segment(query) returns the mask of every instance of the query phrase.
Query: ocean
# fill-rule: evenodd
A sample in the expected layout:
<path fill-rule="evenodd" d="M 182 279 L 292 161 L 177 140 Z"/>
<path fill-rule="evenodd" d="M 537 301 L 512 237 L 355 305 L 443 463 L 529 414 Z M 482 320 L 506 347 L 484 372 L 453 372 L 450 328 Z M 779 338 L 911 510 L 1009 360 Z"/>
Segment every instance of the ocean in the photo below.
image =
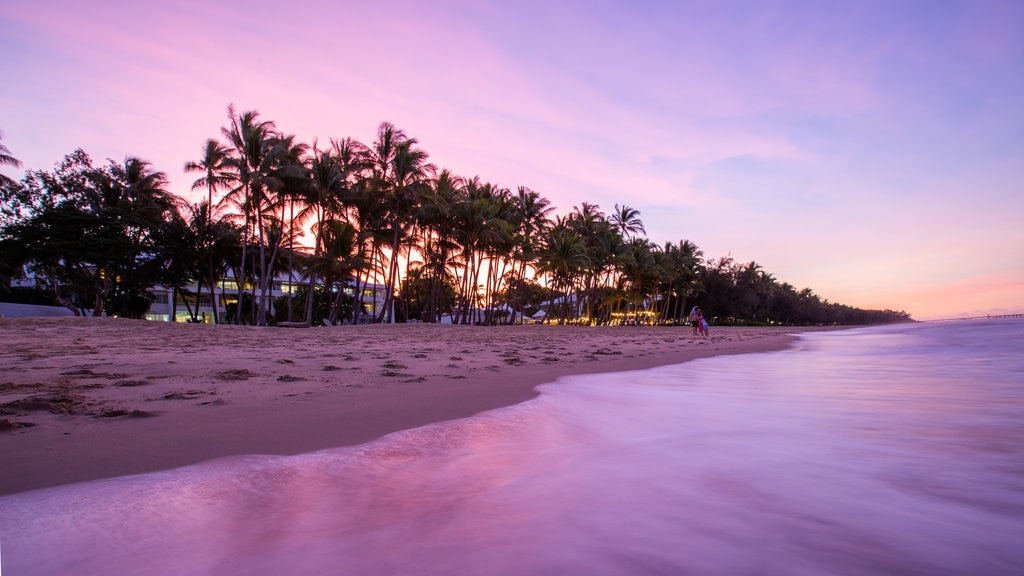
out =
<path fill-rule="evenodd" d="M 1024 320 L 1003 319 L 907 324 L 802 334 L 794 349 L 781 352 L 717 357 L 641 371 L 568 377 L 544 386 L 536 400 L 460 420 L 393 434 L 369 444 L 289 457 L 256 456 L 225 459 L 165 472 L 97 481 L 0 497 L 0 574 L 131 574 L 578 575 L 663 574 L 712 575 L 1024 575 Z"/>

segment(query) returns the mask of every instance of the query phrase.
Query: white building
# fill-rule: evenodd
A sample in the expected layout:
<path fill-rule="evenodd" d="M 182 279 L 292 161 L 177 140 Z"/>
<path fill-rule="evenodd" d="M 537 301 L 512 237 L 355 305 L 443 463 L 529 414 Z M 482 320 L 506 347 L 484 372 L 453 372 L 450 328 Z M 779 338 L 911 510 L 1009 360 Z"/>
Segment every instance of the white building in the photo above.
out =
<path fill-rule="evenodd" d="M 191 320 L 190 307 L 201 323 L 214 323 L 214 295 L 210 294 L 208 287 L 204 286 L 197 310 L 195 296 L 198 286 L 193 283 L 183 291 L 164 286 L 155 286 L 149 290 L 154 300 L 145 316 L 146 320 L 167 321 L 187 322 Z M 362 288 L 363 305 L 368 312 L 360 317 L 360 323 L 369 322 L 379 314 L 384 302 L 385 286 L 378 284 L 369 284 Z M 227 305 L 236 303 L 238 299 L 237 284 L 232 275 L 218 282 L 216 296 L 218 321 L 222 323 L 227 320 Z M 62 315 L 74 314 L 70 310 L 60 307 L 16 305 L 11 304 L 0 310 L 0 315 L 11 317 L 21 316 Z M 274 300 L 295 292 L 308 284 L 297 278 L 290 280 L 285 273 L 274 280 L 268 293 L 268 310 L 273 313 Z M 11 285 L 30 288 L 38 285 L 32 272 L 25 271 L 22 277 L 12 278 Z M 259 294 L 259 287 L 246 289 L 247 294 Z M 354 295 L 354 287 L 345 287 L 349 295 Z M 385 313 L 385 323 L 391 320 L 392 314 Z M 303 315 L 304 311 L 298 311 L 299 316 Z"/>
<path fill-rule="evenodd" d="M 206 286 L 200 295 L 199 304 L 197 309 L 195 296 L 197 285 L 193 284 L 186 287 L 187 292 L 176 291 L 164 286 L 155 286 L 150 291 L 154 296 L 154 300 L 145 316 L 147 320 L 162 321 L 170 321 L 173 314 L 176 322 L 189 322 L 192 316 L 189 311 L 191 307 L 199 321 L 206 323 L 214 323 L 213 296 Z M 218 282 L 216 297 L 218 321 L 222 323 L 227 321 L 227 307 L 236 303 L 238 299 L 237 284 L 232 276 Z M 275 300 L 292 293 L 297 293 L 299 289 L 304 287 L 308 284 L 298 279 L 289 280 L 286 275 L 273 280 L 267 295 L 267 309 L 273 315 Z M 385 286 L 377 284 L 369 284 L 363 288 L 363 304 L 369 312 L 364 315 L 364 320 L 375 317 L 379 312 L 384 300 Z M 247 294 L 259 297 L 259 288 L 250 286 L 246 290 Z M 344 288 L 350 295 L 354 295 L 354 287 Z M 305 310 L 296 310 L 297 316 L 302 316 Z M 390 314 L 385 314 L 386 321 L 390 320 Z M 173 302 L 171 298 L 176 298 L 177 302 Z"/>

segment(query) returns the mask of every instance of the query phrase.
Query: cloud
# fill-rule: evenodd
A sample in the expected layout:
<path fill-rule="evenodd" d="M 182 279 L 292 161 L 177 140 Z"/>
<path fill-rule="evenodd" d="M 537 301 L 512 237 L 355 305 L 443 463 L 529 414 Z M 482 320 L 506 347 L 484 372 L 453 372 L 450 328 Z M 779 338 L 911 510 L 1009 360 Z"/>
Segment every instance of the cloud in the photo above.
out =
<path fill-rule="evenodd" d="M 586 200 L 608 210 L 617 203 L 639 208 L 653 242 L 694 240 L 708 256 L 755 260 L 780 280 L 810 288 L 834 301 L 885 307 L 938 306 L 945 287 L 918 297 L 918 287 L 967 286 L 972 278 L 1001 278 L 1024 263 L 1012 248 L 1024 244 L 1020 224 L 1024 111 L 1024 6 L 1013 3 L 920 5 L 867 2 L 838 6 L 781 0 L 750 5 L 709 2 L 557 2 L 483 3 L 458 1 L 366 3 L 305 2 L 288 9 L 272 1 L 143 3 L 114 0 L 91 4 L 39 0 L 0 7 L 0 49 L 14 57 L 0 60 L 0 74 L 12 80 L 0 99 L 5 144 L 30 168 L 47 169 L 79 145 L 97 159 L 138 155 L 169 174 L 175 192 L 186 193 L 193 176 L 181 173 L 183 162 L 196 159 L 206 138 L 219 137 L 229 103 L 261 114 L 303 142 L 350 136 L 370 143 L 380 122 L 388 119 L 418 139 L 439 166 L 506 186 L 529 185 L 565 212 Z M 967 301 L 955 294 L 945 308 Z"/>

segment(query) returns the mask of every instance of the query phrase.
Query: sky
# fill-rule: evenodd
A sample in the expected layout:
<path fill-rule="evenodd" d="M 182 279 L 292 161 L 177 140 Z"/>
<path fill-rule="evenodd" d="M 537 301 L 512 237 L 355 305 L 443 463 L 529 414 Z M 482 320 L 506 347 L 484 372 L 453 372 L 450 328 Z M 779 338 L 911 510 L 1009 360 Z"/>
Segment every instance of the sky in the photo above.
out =
<path fill-rule="evenodd" d="M 709 257 L 756 263 L 778 280 L 852 307 L 906 311 L 919 320 L 1024 312 L 1024 1 L 1002 1 L 603 1 L 599 0 L 366 2 L 313 0 L 291 2 L 198 0 L 124 1 L 37 0 L 0 3 L 0 128 L 5 146 L 30 170 L 51 170 L 65 155 L 81 147 L 98 163 L 138 156 L 167 174 L 174 193 L 199 201 L 183 168 L 227 122 L 227 106 L 255 111 L 301 141 L 326 147 L 330 138 L 352 137 L 370 145 L 381 122 L 390 121 L 420 143 L 436 166 L 511 188 L 525 185 L 549 199 L 561 215 L 588 201 L 610 214 L 617 203 L 639 210 L 649 239 L 660 245 L 689 239 Z M 18 180 L 23 171 L 5 166 L 2 173 Z"/>

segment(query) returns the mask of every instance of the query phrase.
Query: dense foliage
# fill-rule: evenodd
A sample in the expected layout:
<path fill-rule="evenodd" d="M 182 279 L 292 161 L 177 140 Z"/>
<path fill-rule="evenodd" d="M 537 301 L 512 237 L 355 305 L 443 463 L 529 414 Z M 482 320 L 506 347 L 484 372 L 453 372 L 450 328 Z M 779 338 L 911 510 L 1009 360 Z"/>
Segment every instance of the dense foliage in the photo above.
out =
<path fill-rule="evenodd" d="M 392 311 L 396 318 L 436 322 L 448 314 L 455 323 L 496 324 L 543 316 L 549 322 L 608 323 L 681 323 L 689 307 L 699 304 L 717 323 L 858 324 L 908 320 L 904 312 L 861 310 L 824 301 L 811 291 L 778 282 L 755 262 L 740 265 L 729 258 L 707 259 L 689 239 L 658 245 L 647 238 L 638 210 L 618 205 L 608 214 L 586 201 L 560 217 L 546 198 L 524 186 L 513 190 L 476 178 L 463 178 L 433 165 L 417 141 L 389 123 L 382 123 L 369 147 L 351 138 L 333 139 L 325 149 L 300 143 L 254 112 L 229 110 L 228 125 L 220 130 L 224 141 L 207 140 L 197 161 L 187 163 L 184 171 L 198 173 L 192 189 L 206 192 L 206 200 L 191 205 L 167 192 L 167 177 L 136 157 L 97 168 L 81 149 L 70 154 L 52 172 L 28 171 L 20 182 L 0 179 L 0 284 L 11 299 L 10 280 L 25 267 L 65 305 L 102 314 L 140 317 L 149 306 L 149 289 L 156 285 L 172 286 L 193 298 L 189 311 L 194 320 L 203 293 L 224 292 L 224 278 L 244 279 L 225 312 L 234 321 L 261 324 L 302 319 L 310 324 L 352 322 L 377 309 L 371 321 L 381 322 Z M 272 303 L 273 281 L 284 277 L 303 287 Z M 382 283 L 384 300 L 372 306 L 362 300 L 364 286 Z M 8 150 L 0 145 L 0 162 L 16 165 Z"/>
<path fill-rule="evenodd" d="M 165 191 L 166 179 L 162 173 L 151 171 L 146 163 L 136 159 L 97 168 L 86 154 L 79 150 L 65 158 L 54 172 L 29 172 L 19 185 L 5 184 L 3 224 L 0 247 L 10 270 L 28 264 L 38 279 L 52 286 L 55 297 L 62 302 L 71 294 L 90 301 L 89 307 L 100 313 L 140 318 L 150 306 L 149 287 L 164 279 L 163 257 L 169 248 L 168 225 L 176 215 L 175 199 Z"/>

